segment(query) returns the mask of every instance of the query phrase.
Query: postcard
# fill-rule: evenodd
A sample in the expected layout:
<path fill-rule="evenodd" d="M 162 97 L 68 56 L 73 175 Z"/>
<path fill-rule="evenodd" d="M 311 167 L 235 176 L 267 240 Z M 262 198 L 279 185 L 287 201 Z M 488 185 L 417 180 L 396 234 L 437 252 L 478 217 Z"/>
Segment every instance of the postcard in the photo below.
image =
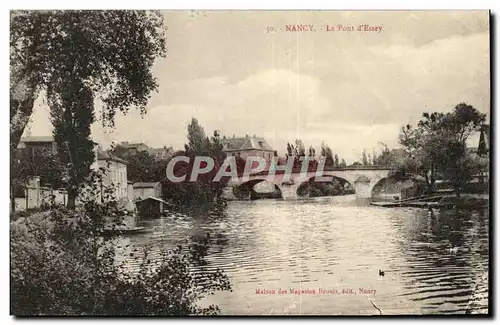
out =
<path fill-rule="evenodd" d="M 285 316 L 489 315 L 491 82 L 490 11 L 485 11 L 178 10 L 162 11 L 122 10 L 26 10 L 10 12 L 10 313 L 15 316 L 185 316 L 198 315 Z"/>

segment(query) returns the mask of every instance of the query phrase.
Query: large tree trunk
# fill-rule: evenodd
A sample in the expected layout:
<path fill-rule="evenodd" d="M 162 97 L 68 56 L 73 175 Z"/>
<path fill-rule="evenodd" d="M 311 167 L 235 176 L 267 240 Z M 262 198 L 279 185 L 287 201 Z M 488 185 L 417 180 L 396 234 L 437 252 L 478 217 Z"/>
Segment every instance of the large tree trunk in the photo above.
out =
<path fill-rule="evenodd" d="M 25 79 L 17 80 L 11 80 L 14 78 L 11 78 L 10 97 L 10 147 L 15 150 L 18 145 L 25 128 L 28 123 L 33 111 L 34 102 L 36 97 L 36 93 L 34 89 L 30 87 Z"/>
<path fill-rule="evenodd" d="M 77 190 L 71 187 L 67 189 L 67 208 L 70 209 L 74 209 L 76 205 L 77 191 Z"/>
<path fill-rule="evenodd" d="M 11 98 L 10 103 L 11 112 L 10 121 L 10 146 L 12 149 L 16 149 L 19 143 L 25 128 L 28 123 L 30 118 L 33 111 L 34 97 L 21 101 L 17 100 Z"/>
<path fill-rule="evenodd" d="M 16 158 L 16 151 L 25 128 L 33 112 L 33 108 L 36 95 L 34 89 L 28 87 L 25 79 L 19 80 L 12 80 L 11 77 L 10 98 L 10 145 L 11 183 L 11 210 L 13 214 L 15 211 L 15 199 L 12 184 L 13 182 L 12 167 Z"/>

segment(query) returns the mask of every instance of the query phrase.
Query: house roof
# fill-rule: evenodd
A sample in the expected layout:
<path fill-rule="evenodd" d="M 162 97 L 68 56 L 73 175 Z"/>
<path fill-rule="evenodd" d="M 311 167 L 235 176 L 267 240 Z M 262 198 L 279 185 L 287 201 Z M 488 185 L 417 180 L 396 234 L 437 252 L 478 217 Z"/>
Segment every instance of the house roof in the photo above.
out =
<path fill-rule="evenodd" d="M 159 198 L 153 197 L 149 196 L 151 197 L 149 197 L 142 199 L 136 201 L 135 203 L 137 204 L 137 203 L 149 200 L 151 200 L 163 203 L 167 205 L 172 205 L 172 204 L 163 200 Z"/>
<path fill-rule="evenodd" d="M 97 151 L 97 160 L 106 160 L 118 162 L 127 165 L 128 163 L 127 161 L 116 156 L 110 154 L 106 152 L 99 148 Z"/>
<path fill-rule="evenodd" d="M 267 142 L 264 138 L 255 136 L 251 137 L 247 136 L 248 137 L 237 137 L 222 139 L 223 149 L 225 151 L 248 150 L 254 150 L 275 151 Z"/>
<path fill-rule="evenodd" d="M 137 182 L 133 184 L 133 188 L 149 188 L 156 187 L 161 182 Z"/>
<path fill-rule="evenodd" d="M 20 142 L 28 143 L 37 142 L 53 142 L 54 140 L 53 136 L 25 136 L 27 137 L 22 137 L 20 140 Z"/>
<path fill-rule="evenodd" d="M 141 142 L 142 143 L 133 143 L 123 142 L 119 144 L 122 147 L 128 149 L 134 149 L 143 146 L 147 147 L 147 145 L 146 144 Z"/>

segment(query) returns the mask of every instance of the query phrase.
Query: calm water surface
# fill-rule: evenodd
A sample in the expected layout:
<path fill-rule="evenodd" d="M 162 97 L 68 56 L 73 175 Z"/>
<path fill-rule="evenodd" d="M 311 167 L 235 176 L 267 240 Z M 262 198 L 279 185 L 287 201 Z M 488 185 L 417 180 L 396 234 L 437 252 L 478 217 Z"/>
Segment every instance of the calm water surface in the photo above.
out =
<path fill-rule="evenodd" d="M 189 237 L 203 236 L 207 232 L 218 235 L 213 241 L 207 256 L 208 267 L 222 267 L 229 275 L 234 292 L 218 292 L 205 302 L 218 304 L 224 314 L 297 314 L 362 315 L 379 314 L 376 305 L 385 315 L 400 314 L 465 313 L 467 309 L 477 313 L 486 313 L 488 304 L 488 212 L 451 211 L 430 213 L 423 209 L 404 208 L 386 209 L 360 204 L 351 196 L 296 200 L 265 200 L 249 202 L 231 202 L 223 216 L 171 217 L 143 222 L 151 230 L 144 234 L 122 238 L 121 243 L 139 247 L 152 247 L 153 259 L 161 247 L 171 247 Z M 127 251 L 120 258 L 128 260 L 131 269 L 137 266 Z M 305 290 L 310 293 L 292 294 L 291 290 Z M 260 290 L 269 290 L 268 294 L 256 293 Z M 379 276 L 379 268 L 385 272 L 385 276 Z M 278 294 L 279 289 L 284 289 L 288 293 Z"/>

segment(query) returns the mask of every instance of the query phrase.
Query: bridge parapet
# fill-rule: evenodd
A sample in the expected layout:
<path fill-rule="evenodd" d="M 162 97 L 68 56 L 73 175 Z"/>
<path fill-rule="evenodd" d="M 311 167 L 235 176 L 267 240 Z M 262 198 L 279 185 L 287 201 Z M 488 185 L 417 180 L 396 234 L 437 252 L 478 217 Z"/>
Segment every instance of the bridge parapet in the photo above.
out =
<path fill-rule="evenodd" d="M 390 171 L 394 170 L 394 167 L 390 166 L 349 166 L 343 167 L 325 166 L 323 172 L 336 171 L 354 171 L 358 170 L 367 171 L 373 170 Z M 269 169 L 256 173 L 250 174 L 250 176 L 259 176 L 268 175 L 270 171 Z M 292 174 L 299 174 L 302 172 L 301 168 L 292 168 Z M 274 174 L 285 174 L 285 170 L 279 169 L 274 171 Z M 308 168 L 307 173 L 317 172 L 317 168 Z M 283 167 L 283 164 L 276 167 Z"/>

